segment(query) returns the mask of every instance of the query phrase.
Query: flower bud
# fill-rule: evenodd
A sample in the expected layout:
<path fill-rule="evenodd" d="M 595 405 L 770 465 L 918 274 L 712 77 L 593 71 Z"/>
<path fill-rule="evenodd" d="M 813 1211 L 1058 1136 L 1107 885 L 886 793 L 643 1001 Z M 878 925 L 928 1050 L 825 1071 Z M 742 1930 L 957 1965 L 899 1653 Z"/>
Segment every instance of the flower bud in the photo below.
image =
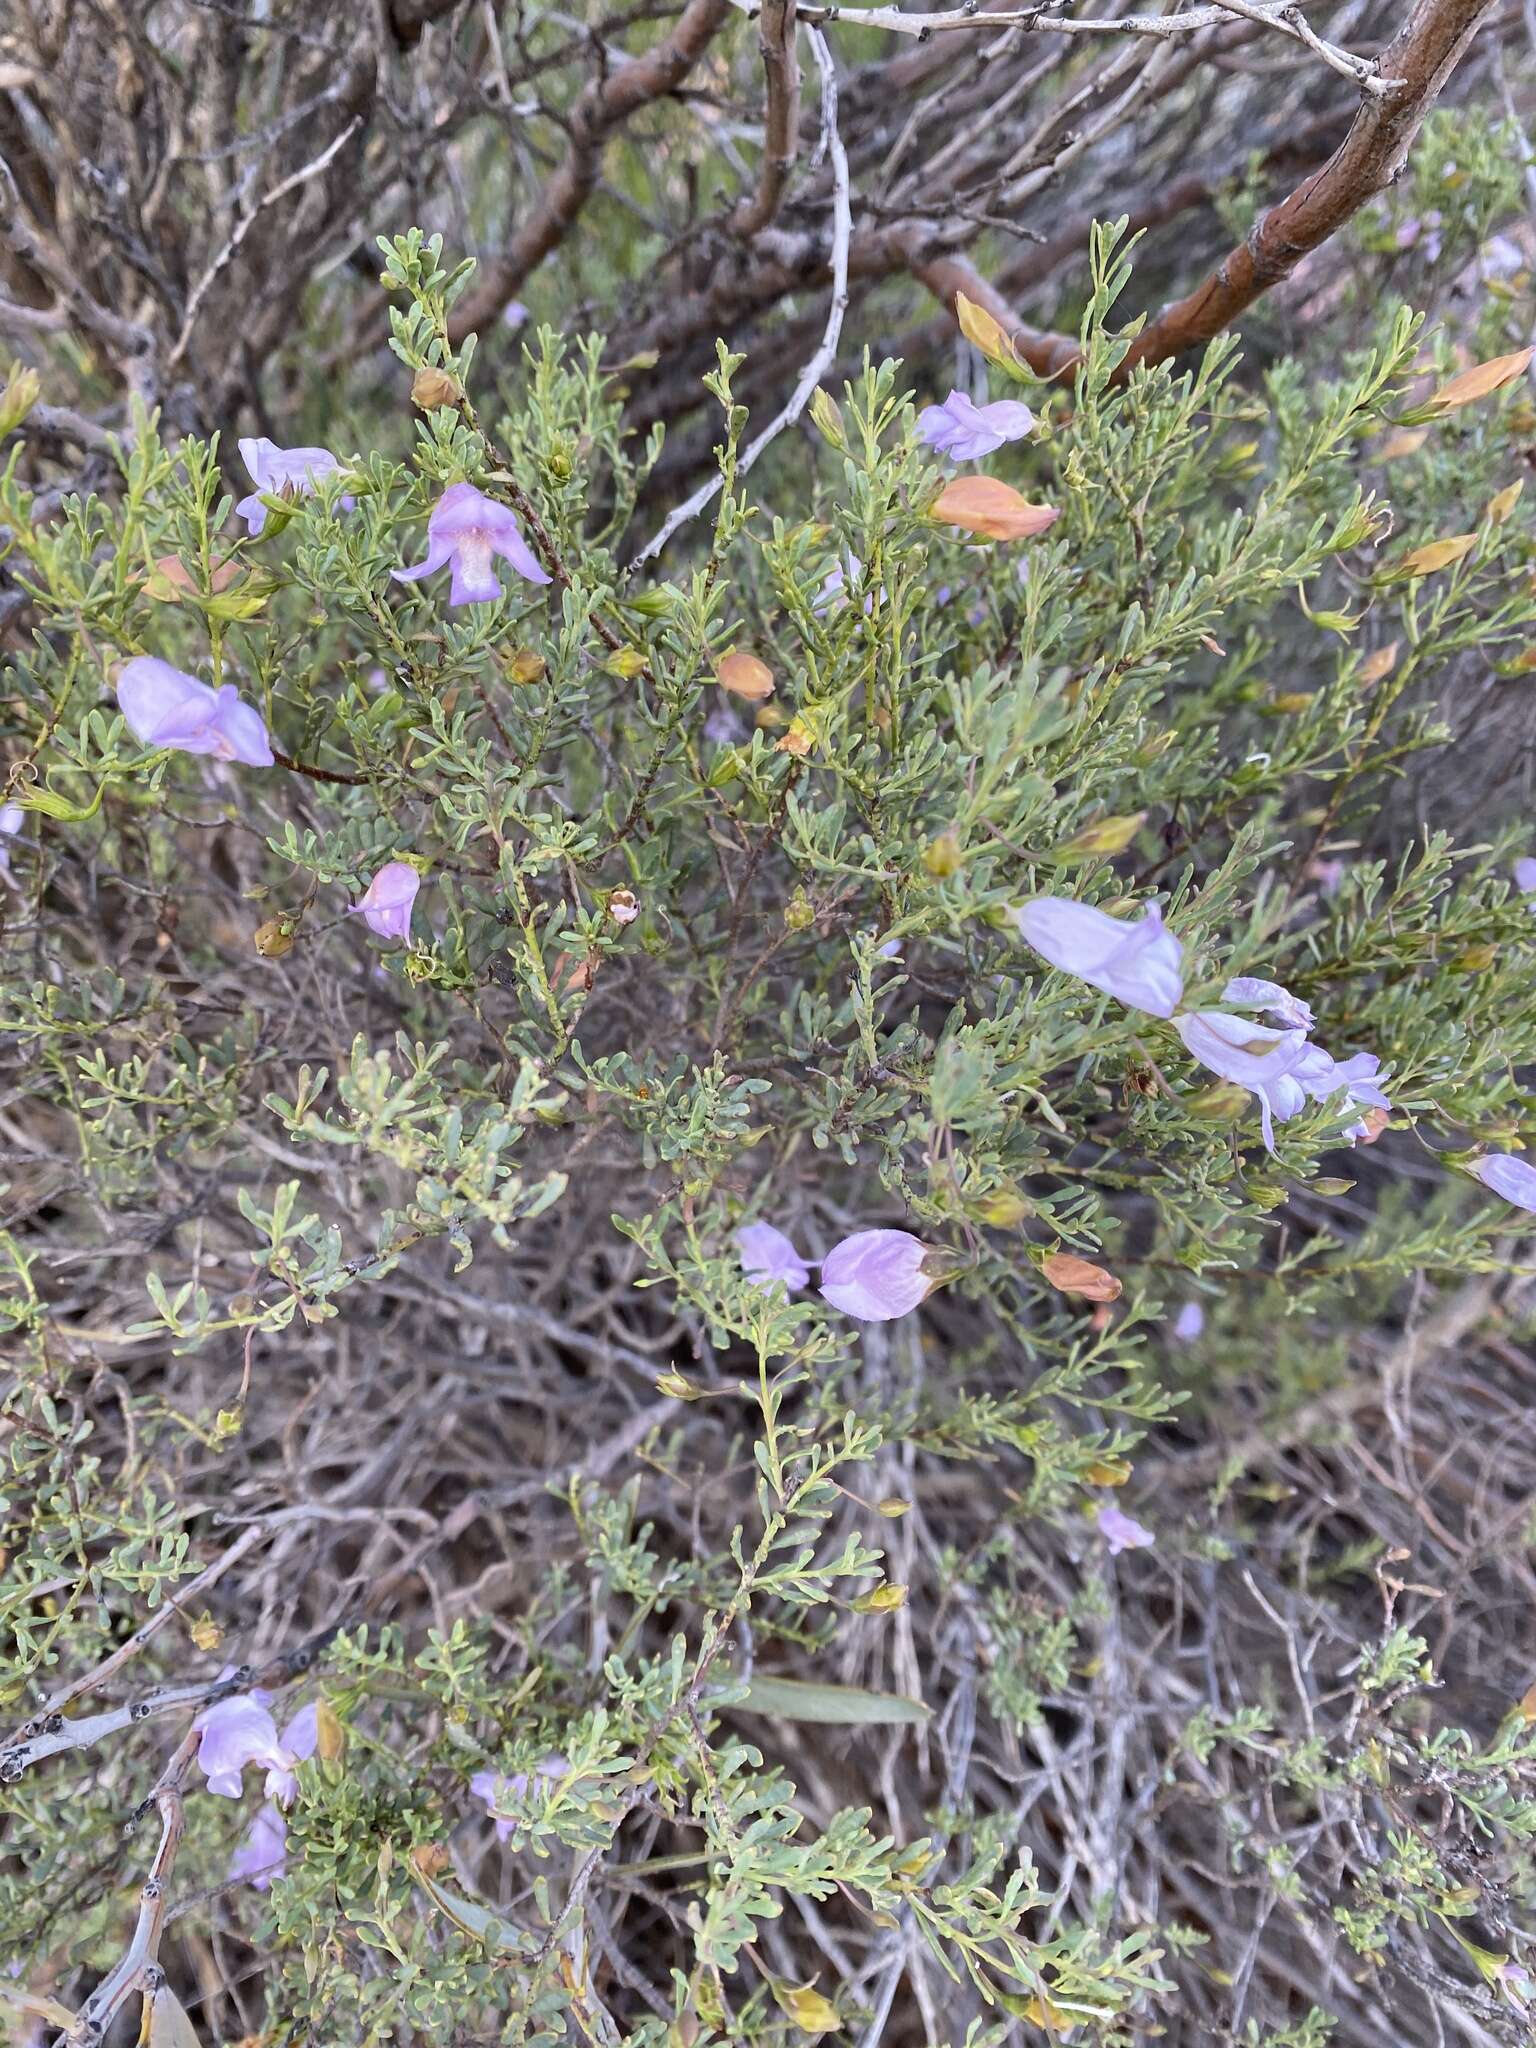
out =
<path fill-rule="evenodd" d="M 783 913 L 785 926 L 792 932 L 801 932 L 811 927 L 815 921 L 815 911 L 803 889 L 797 889 L 786 904 Z"/>
<path fill-rule="evenodd" d="M 293 929 L 286 919 L 279 917 L 265 922 L 257 928 L 254 937 L 255 947 L 261 958 L 278 959 L 285 956 L 292 950 L 294 943 Z"/>
<path fill-rule="evenodd" d="M 507 672 L 511 681 L 520 685 L 530 685 L 542 679 L 547 671 L 547 664 L 543 656 L 530 648 L 521 647 L 511 656 L 507 665 Z"/>
<path fill-rule="evenodd" d="M 940 834 L 928 843 L 921 856 L 922 863 L 927 872 L 936 879 L 945 879 L 958 872 L 963 863 L 963 854 L 959 839 L 953 829 Z"/>
<path fill-rule="evenodd" d="M 762 660 L 748 652 L 733 650 L 721 658 L 716 667 L 716 679 L 721 688 L 731 694 L 752 702 L 760 702 L 773 694 L 775 685 L 772 672 Z"/>
<path fill-rule="evenodd" d="M 411 388 L 411 400 L 424 412 L 458 404 L 463 395 L 462 387 L 455 378 L 439 367 L 428 365 L 417 370 Z"/>
<path fill-rule="evenodd" d="M 1084 827 L 1052 850 L 1048 857 L 1056 865 L 1069 865 L 1099 857 L 1113 856 L 1123 852 L 1131 844 L 1148 814 L 1144 810 L 1137 813 L 1103 818 Z"/>

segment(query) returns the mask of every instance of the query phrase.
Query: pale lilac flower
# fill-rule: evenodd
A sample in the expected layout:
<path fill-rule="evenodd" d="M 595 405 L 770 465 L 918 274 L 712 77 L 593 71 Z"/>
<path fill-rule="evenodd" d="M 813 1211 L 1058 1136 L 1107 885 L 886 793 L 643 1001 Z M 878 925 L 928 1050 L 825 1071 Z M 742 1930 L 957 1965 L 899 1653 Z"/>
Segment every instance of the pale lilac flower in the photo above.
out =
<path fill-rule="evenodd" d="M 546 585 L 551 579 L 527 547 L 513 513 L 464 481 L 450 486 L 441 495 L 428 520 L 428 553 L 422 562 L 410 568 L 391 570 L 391 575 L 400 582 L 414 582 L 452 563 L 449 605 L 495 601 L 504 594 L 492 558 L 499 554 L 525 580 Z"/>
<path fill-rule="evenodd" d="M 9 849 L 3 842 L 19 835 L 26 813 L 20 804 L 9 803 L 0 808 L 0 876 L 9 886 L 18 887 L 11 868 Z"/>
<path fill-rule="evenodd" d="M 204 1708 L 192 1724 L 201 1737 L 197 1759 L 207 1778 L 209 1792 L 236 1799 L 241 1795 L 243 1770 L 248 1763 L 260 1763 L 279 1771 L 290 1770 L 294 1759 L 282 1745 L 264 1694 L 250 1693 L 231 1696 Z"/>
<path fill-rule="evenodd" d="M 1338 893 L 1347 870 L 1348 863 L 1341 858 L 1317 858 L 1309 863 L 1306 872 L 1307 876 L 1318 883 L 1325 897 L 1331 898 Z"/>
<path fill-rule="evenodd" d="M 1517 241 L 1507 234 L 1499 233 L 1491 237 L 1480 249 L 1478 257 L 1479 267 L 1484 279 L 1506 279 L 1516 276 L 1529 266 L 1524 252 Z"/>
<path fill-rule="evenodd" d="M 953 389 L 944 403 L 924 408 L 917 417 L 918 434 L 935 453 L 947 456 L 956 463 L 972 462 L 991 454 L 1006 443 L 1025 438 L 1035 427 L 1035 417 L 1028 406 L 1018 401 L 1002 400 L 978 407 L 967 394 Z"/>
<path fill-rule="evenodd" d="M 618 890 L 611 894 L 608 901 L 608 913 L 618 925 L 626 926 L 638 919 L 641 913 L 641 905 L 630 890 Z"/>
<path fill-rule="evenodd" d="M 273 1879 L 284 1874 L 286 1863 L 287 1824 L 278 1807 L 269 1800 L 262 1805 L 232 1856 L 227 1873 L 230 1882 L 246 1881 L 257 1891 L 267 1891 Z"/>
<path fill-rule="evenodd" d="M 1176 1029 L 1191 1055 L 1222 1078 L 1250 1090 L 1260 1101 L 1264 1143 L 1272 1153 L 1274 1149 L 1273 1120 L 1294 1117 L 1305 1105 L 1307 1093 L 1293 1072 L 1310 1050 L 1304 1029 L 1274 1030 L 1243 1017 L 1217 1011 L 1186 1013 L 1174 1019 Z"/>
<path fill-rule="evenodd" d="M 1142 919 L 1134 924 L 1071 898 L 1043 897 L 1032 899 L 1009 913 L 1023 939 L 1053 966 L 1072 974 L 1127 1004 L 1163 1018 L 1171 1017 L 1183 994 L 1181 942 L 1164 927 L 1158 904 L 1150 903 Z"/>
<path fill-rule="evenodd" d="M 1398 228 L 1395 238 L 1397 248 L 1404 251 L 1421 245 L 1423 256 L 1432 264 L 1438 261 L 1443 245 L 1443 239 L 1440 230 L 1443 225 L 1443 215 L 1439 209 L 1431 209 L 1422 216 L 1409 216 Z"/>
<path fill-rule="evenodd" d="M 1526 2009 L 1536 1995 L 1536 1988 L 1529 1973 L 1512 1957 L 1506 1957 L 1492 1972 L 1492 1982 L 1519 2007 Z"/>
<path fill-rule="evenodd" d="M 369 928 L 379 937 L 404 941 L 408 938 L 413 905 L 420 886 L 420 874 L 409 862 L 397 860 L 386 863 L 372 878 L 364 895 L 357 903 L 347 906 L 349 914 L 361 914 Z"/>
<path fill-rule="evenodd" d="M 259 712 L 242 701 L 233 685 L 224 685 L 217 691 L 155 656 L 139 656 L 127 661 L 116 680 L 117 701 L 128 727 L 142 744 L 264 767 L 275 764 L 267 729 Z"/>
<path fill-rule="evenodd" d="M 876 957 L 880 958 L 900 960 L 903 956 L 903 941 L 894 937 L 879 945 L 876 949 Z"/>
<path fill-rule="evenodd" d="M 835 563 L 824 580 L 812 605 L 812 613 L 820 617 L 836 604 L 850 601 L 849 586 L 862 575 L 864 565 L 859 557 L 851 553 L 846 558 L 846 565 L 842 562 Z M 871 592 L 865 595 L 862 606 L 865 616 L 871 615 L 874 607 L 875 593 Z M 883 597 L 886 593 L 882 584 L 879 594 Z"/>
<path fill-rule="evenodd" d="M 1153 1533 L 1114 1505 L 1106 1505 L 1098 1510 L 1096 1517 L 1097 1528 L 1104 1539 L 1111 1555 L 1117 1555 L 1124 1551 L 1152 1546 L 1156 1540 Z"/>
<path fill-rule="evenodd" d="M 859 1321 L 878 1322 L 894 1319 L 914 1310 L 932 1289 L 933 1281 L 922 1270 L 930 1249 L 911 1233 L 887 1228 L 854 1233 L 837 1244 L 822 1263 L 820 1293 L 831 1305 Z"/>
<path fill-rule="evenodd" d="M 744 1276 L 754 1284 L 765 1288 L 781 1281 L 790 1292 L 805 1286 L 809 1279 L 809 1266 L 786 1235 L 771 1224 L 760 1221 L 743 1226 L 736 1234 L 736 1243 Z"/>
<path fill-rule="evenodd" d="M 501 316 L 503 324 L 512 332 L 518 331 L 529 319 L 529 309 L 518 299 L 514 298 L 504 307 Z"/>
<path fill-rule="evenodd" d="M 1242 976 L 1231 979 L 1223 990 L 1222 1000 L 1238 1009 L 1256 1009 L 1274 1016 L 1287 1028 L 1312 1029 L 1315 1019 L 1311 1007 L 1279 984 L 1262 978 Z"/>
<path fill-rule="evenodd" d="M 1324 1102 L 1344 1089 L 1346 1112 L 1363 1106 L 1389 1111 L 1392 1105 L 1376 1078 L 1380 1070 L 1379 1057 L 1368 1053 L 1359 1053 L 1344 1061 L 1337 1061 L 1320 1046 L 1308 1045 L 1294 1070 L 1294 1079 L 1311 1100 Z M 1351 1125 L 1344 1133 L 1352 1145 L 1357 1139 L 1370 1136 L 1370 1126 L 1362 1120 Z"/>
<path fill-rule="evenodd" d="M 238 443 L 240 455 L 254 482 L 256 492 L 238 501 L 234 511 L 246 520 L 249 537 L 260 536 L 267 520 L 267 508 L 261 501 L 261 494 L 299 497 L 310 494 L 323 478 L 342 473 L 343 465 L 333 454 L 321 447 L 301 447 L 283 450 L 268 438 L 242 438 Z M 350 509 L 355 501 L 348 495 L 339 500 L 344 509 Z"/>
<path fill-rule="evenodd" d="M 1180 1343 L 1194 1342 L 1202 1334 L 1205 1323 L 1205 1311 L 1198 1300 L 1189 1300 L 1182 1305 L 1171 1327 L 1171 1334 Z"/>
<path fill-rule="evenodd" d="M 1516 886 L 1526 895 L 1536 893 L 1536 858 L 1524 856 L 1515 861 L 1513 871 Z"/>
<path fill-rule="evenodd" d="M 312 1702 L 301 1708 L 283 1727 L 280 1737 L 280 1745 L 294 1764 L 309 1760 L 315 1753 L 318 1740 L 317 1704 Z M 282 1806 L 290 1805 L 297 1794 L 297 1776 L 291 1767 L 275 1765 L 269 1768 L 263 1789 L 269 1801 L 275 1800 Z"/>
<path fill-rule="evenodd" d="M 1516 1206 L 1536 1213 L 1536 1168 L 1522 1158 L 1509 1154 L 1489 1154 L 1472 1164 L 1467 1170 L 1492 1191 Z"/>
<path fill-rule="evenodd" d="M 498 1841 L 503 1842 L 514 1832 L 517 1822 L 503 1817 L 498 1811 L 498 1801 L 506 1798 L 521 1799 L 526 1796 L 531 1779 L 528 1773 L 503 1774 L 490 1770 L 481 1770 L 470 1779 L 470 1791 L 485 1803 L 487 1813 L 493 1820 Z M 560 1777 L 570 1769 L 568 1761 L 562 1754 L 552 1753 L 536 1765 L 536 1774 L 545 1777 Z"/>

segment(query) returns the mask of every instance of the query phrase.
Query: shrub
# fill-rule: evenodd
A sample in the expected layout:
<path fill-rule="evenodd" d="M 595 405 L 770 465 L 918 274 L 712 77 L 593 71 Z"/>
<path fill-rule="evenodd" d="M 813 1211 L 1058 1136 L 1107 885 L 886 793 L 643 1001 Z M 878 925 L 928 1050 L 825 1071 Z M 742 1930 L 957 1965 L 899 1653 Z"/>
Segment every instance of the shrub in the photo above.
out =
<path fill-rule="evenodd" d="M 16 2018 L 92 2039 L 141 1991 L 153 2044 L 203 2039 L 679 2042 L 1136 2035 L 1155 2025 L 1299 2044 L 1416 1984 L 1515 2039 L 1532 1820 L 1530 1712 L 1489 1650 L 1498 1724 L 1447 1727 L 1435 1707 L 1434 1604 L 1387 1522 L 1291 1521 L 1287 1488 L 1249 1481 L 1266 1450 L 1351 1415 L 1353 1333 L 1396 1332 L 1398 1371 L 1464 1339 L 1504 1285 L 1520 1213 L 1467 1170 L 1520 1147 L 1536 1033 L 1531 905 L 1510 877 L 1521 821 L 1495 791 L 1453 827 L 1435 808 L 1462 696 L 1500 733 L 1522 719 L 1536 598 L 1519 475 L 1533 417 L 1519 375 L 1518 326 L 1491 295 L 1463 349 L 1389 302 L 1358 347 L 1281 362 L 1245 389 L 1232 342 L 1118 382 L 1129 242 L 1100 229 L 1075 385 L 1023 387 L 1038 426 L 983 467 L 1059 517 L 1033 539 L 991 541 L 927 447 L 897 364 L 869 362 L 770 465 L 772 516 L 739 482 L 738 357 L 717 360 L 721 490 L 656 572 L 626 574 L 647 467 L 599 340 L 539 331 L 515 385 L 484 386 L 449 323 L 469 273 L 416 233 L 384 245 L 394 347 L 425 409 L 348 446 L 337 414 L 316 425 L 336 472 L 259 498 L 262 531 L 238 537 L 230 452 L 135 414 L 112 490 L 40 508 L 12 452 L 0 512 L 29 630 L 5 670 L 12 823 L 4 1008 L 28 1119 L 9 1196 L 8 1700 L 0 1949 L 17 1957 Z M 449 577 L 484 575 L 477 545 L 404 585 L 444 489 L 471 483 L 532 553 L 495 602 L 450 603 Z M 195 1708 L 273 1779 L 270 1804 L 219 1805 Z M 1153 904 L 1176 941 L 1104 964 L 1105 916 L 1147 941 Z M 1407 1306 L 1423 1280 L 1459 1282 L 1422 1330 Z M 765 1244 L 790 1286 L 752 1278 Z"/>

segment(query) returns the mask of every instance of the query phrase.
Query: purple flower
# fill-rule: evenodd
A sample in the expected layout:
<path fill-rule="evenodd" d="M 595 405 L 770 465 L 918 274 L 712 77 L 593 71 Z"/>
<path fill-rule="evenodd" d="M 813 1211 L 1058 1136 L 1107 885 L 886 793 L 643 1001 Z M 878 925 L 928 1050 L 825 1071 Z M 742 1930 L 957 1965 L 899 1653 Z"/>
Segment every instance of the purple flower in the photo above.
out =
<path fill-rule="evenodd" d="M 470 1779 L 470 1791 L 485 1803 L 487 1813 L 494 1821 L 498 1841 L 504 1842 L 514 1831 L 517 1821 L 504 1818 L 497 1806 L 509 1797 L 518 1801 L 526 1796 L 532 1775 L 524 1772 L 505 1774 L 483 1769 Z M 568 1760 L 560 1753 L 551 1753 L 536 1766 L 536 1774 L 545 1777 L 560 1777 L 570 1769 Z"/>
<path fill-rule="evenodd" d="M 815 616 L 822 616 L 837 603 L 850 602 L 848 586 L 862 577 L 864 565 L 859 557 L 851 553 L 846 558 L 846 565 L 842 562 L 835 563 L 825 578 L 811 607 Z M 866 616 L 872 614 L 876 593 L 870 592 L 865 595 L 861 608 Z M 883 597 L 886 593 L 882 584 L 879 594 Z"/>
<path fill-rule="evenodd" d="M 267 1891 L 273 1879 L 284 1874 L 286 1863 L 287 1824 L 280 1810 L 269 1800 L 262 1805 L 232 1856 L 227 1875 L 230 1882 L 245 1881 L 259 1891 Z"/>
<path fill-rule="evenodd" d="M 1315 1022 L 1314 1013 L 1308 1004 L 1277 983 L 1259 978 L 1244 976 L 1230 980 L 1223 991 L 1222 1000 L 1238 1009 L 1256 1009 L 1274 1016 L 1286 1027 L 1310 1030 Z"/>
<path fill-rule="evenodd" d="M 281 1732 L 280 1743 L 293 1764 L 308 1760 L 315 1754 L 318 1738 L 317 1704 L 312 1702 L 303 1707 L 286 1723 Z M 269 1768 L 264 1787 L 267 1799 L 286 1807 L 292 1803 L 297 1793 L 297 1778 L 293 1768 L 286 1766 L 274 1765 Z"/>
<path fill-rule="evenodd" d="M 1096 1517 L 1097 1528 L 1104 1539 L 1111 1555 L 1117 1555 L 1126 1550 L 1148 1547 L 1155 1543 L 1154 1533 L 1113 1505 L 1106 1505 L 1098 1510 Z"/>
<path fill-rule="evenodd" d="M 820 1293 L 831 1305 L 859 1321 L 878 1322 L 894 1319 L 914 1310 L 930 1292 L 934 1283 L 922 1268 L 930 1250 L 919 1238 L 900 1230 L 878 1229 L 854 1233 L 837 1244 L 822 1263 Z"/>
<path fill-rule="evenodd" d="M 743 1273 L 756 1286 L 766 1288 L 781 1281 L 790 1292 L 805 1286 L 809 1279 L 809 1266 L 786 1235 L 771 1224 L 760 1221 L 743 1226 L 735 1235 Z"/>
<path fill-rule="evenodd" d="M 1321 1049 L 1309 1047 L 1304 1029 L 1278 1031 L 1217 1010 L 1182 1014 L 1173 1022 L 1188 1051 L 1202 1064 L 1223 1078 L 1250 1090 L 1259 1097 L 1265 1146 L 1274 1151 L 1273 1119 L 1286 1120 L 1304 1107 L 1308 1092 L 1295 1077 L 1295 1070 L 1307 1054 Z"/>
<path fill-rule="evenodd" d="M 499 554 L 524 580 L 546 585 L 551 579 L 527 547 L 513 513 L 464 481 L 450 486 L 441 495 L 428 520 L 428 553 L 423 561 L 411 568 L 390 571 L 395 580 L 411 583 L 452 563 L 450 606 L 498 600 L 504 592 L 491 558 Z"/>
<path fill-rule="evenodd" d="M 17 887 L 11 867 L 9 850 L 3 842 L 18 836 L 26 813 L 20 804 L 9 803 L 0 808 L 0 876 L 9 886 Z"/>
<path fill-rule="evenodd" d="M 1493 1971 L 1491 1981 L 1521 2009 L 1528 2007 L 1536 1993 L 1536 1987 L 1527 1971 L 1511 1957 L 1506 1957 Z"/>
<path fill-rule="evenodd" d="M 1522 1158 L 1509 1154 L 1488 1154 L 1470 1166 L 1470 1173 L 1492 1191 L 1517 1206 L 1536 1214 L 1536 1168 Z"/>
<path fill-rule="evenodd" d="M 240 455 L 255 484 L 257 491 L 236 503 L 235 512 L 246 520 L 250 538 L 261 535 L 267 520 L 267 508 L 261 501 L 261 493 L 299 497 L 310 494 L 322 478 L 342 473 L 343 465 L 326 448 L 302 447 L 284 450 L 267 438 L 243 438 L 238 443 Z M 356 501 L 348 495 L 339 501 L 349 510 Z"/>
<path fill-rule="evenodd" d="M 712 708 L 704 722 L 702 731 L 705 741 L 713 746 L 737 743 L 742 738 L 744 729 L 734 711 L 728 705 L 721 703 Z"/>
<path fill-rule="evenodd" d="M 294 1759 L 282 1745 L 264 1694 L 253 1693 L 230 1696 L 203 1709 L 192 1725 L 201 1736 L 197 1759 L 207 1779 L 209 1792 L 237 1799 L 242 1793 L 242 1774 L 246 1764 L 261 1763 L 281 1772 L 290 1769 Z"/>
<path fill-rule="evenodd" d="M 1171 1017 L 1183 994 L 1181 942 L 1164 927 L 1159 906 L 1151 902 L 1140 922 L 1131 923 L 1072 899 L 1040 896 L 1009 913 L 1025 941 L 1055 967 L 1072 974 L 1127 1004 L 1163 1018 Z"/>
<path fill-rule="evenodd" d="M 369 928 L 379 937 L 404 941 L 408 938 L 413 905 L 420 886 L 420 876 L 416 868 L 406 861 L 396 860 L 387 863 L 373 876 L 364 895 L 357 903 L 347 906 L 349 914 L 361 914 Z"/>
<path fill-rule="evenodd" d="M 1317 882 L 1325 896 L 1331 898 L 1339 891 L 1349 864 L 1341 858 L 1319 858 L 1311 861 L 1306 868 L 1307 877 Z"/>
<path fill-rule="evenodd" d="M 527 322 L 529 315 L 527 307 L 518 299 L 514 298 L 504 307 L 501 316 L 503 324 L 511 331 L 516 332 Z"/>
<path fill-rule="evenodd" d="M 935 453 L 947 456 L 956 463 L 976 461 L 992 453 L 1005 444 L 1025 437 L 1035 428 L 1035 417 L 1028 406 L 1020 402 L 1004 400 L 978 407 L 970 397 L 955 389 L 942 404 L 925 408 L 918 414 L 917 425 L 919 435 Z"/>
<path fill-rule="evenodd" d="M 117 701 L 128 727 L 142 744 L 264 767 L 275 764 L 265 722 L 255 709 L 242 701 L 232 684 L 215 690 L 156 657 L 138 656 L 126 662 L 116 681 Z"/>
<path fill-rule="evenodd" d="M 1345 1095 L 1344 1109 L 1351 1112 L 1363 1105 L 1385 1111 L 1391 1108 L 1390 1100 L 1376 1079 L 1381 1067 L 1377 1055 L 1361 1053 L 1339 1062 L 1318 1045 L 1309 1045 L 1294 1070 L 1294 1078 L 1310 1099 L 1321 1102 L 1328 1100 L 1343 1090 Z M 1371 1136 L 1371 1125 L 1361 1120 L 1351 1125 L 1344 1134 L 1352 1144 L 1358 1139 Z"/>
<path fill-rule="evenodd" d="M 1191 1342 L 1199 1338 L 1203 1331 L 1205 1323 L 1205 1312 L 1202 1305 L 1196 1300 L 1190 1300 L 1182 1305 L 1171 1327 L 1171 1335 L 1181 1343 Z"/>
<path fill-rule="evenodd" d="M 1536 893 L 1536 858 L 1524 856 L 1514 862 L 1513 874 L 1517 887 L 1526 894 Z"/>

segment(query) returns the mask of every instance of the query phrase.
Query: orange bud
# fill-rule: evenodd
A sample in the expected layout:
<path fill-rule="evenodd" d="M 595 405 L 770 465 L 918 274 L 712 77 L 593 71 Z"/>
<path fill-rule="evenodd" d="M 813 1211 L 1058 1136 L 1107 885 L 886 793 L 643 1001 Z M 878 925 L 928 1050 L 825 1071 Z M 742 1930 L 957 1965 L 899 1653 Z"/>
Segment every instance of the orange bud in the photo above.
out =
<path fill-rule="evenodd" d="M 1040 1270 L 1050 1285 L 1058 1291 L 1098 1302 L 1114 1301 L 1122 1294 L 1122 1282 L 1105 1269 L 1075 1255 L 1067 1253 L 1052 1253 L 1043 1260 Z"/>
<path fill-rule="evenodd" d="M 959 477 L 948 483 L 930 508 L 930 517 L 995 540 L 1020 540 L 1044 533 L 1060 517 L 1057 508 L 1031 504 L 1010 486 L 996 478 L 978 475 Z"/>
<path fill-rule="evenodd" d="M 720 686 L 729 693 L 752 702 L 760 702 L 773 695 L 775 686 L 771 670 L 757 657 L 747 652 L 732 650 L 722 657 L 716 667 L 716 679 Z"/>

